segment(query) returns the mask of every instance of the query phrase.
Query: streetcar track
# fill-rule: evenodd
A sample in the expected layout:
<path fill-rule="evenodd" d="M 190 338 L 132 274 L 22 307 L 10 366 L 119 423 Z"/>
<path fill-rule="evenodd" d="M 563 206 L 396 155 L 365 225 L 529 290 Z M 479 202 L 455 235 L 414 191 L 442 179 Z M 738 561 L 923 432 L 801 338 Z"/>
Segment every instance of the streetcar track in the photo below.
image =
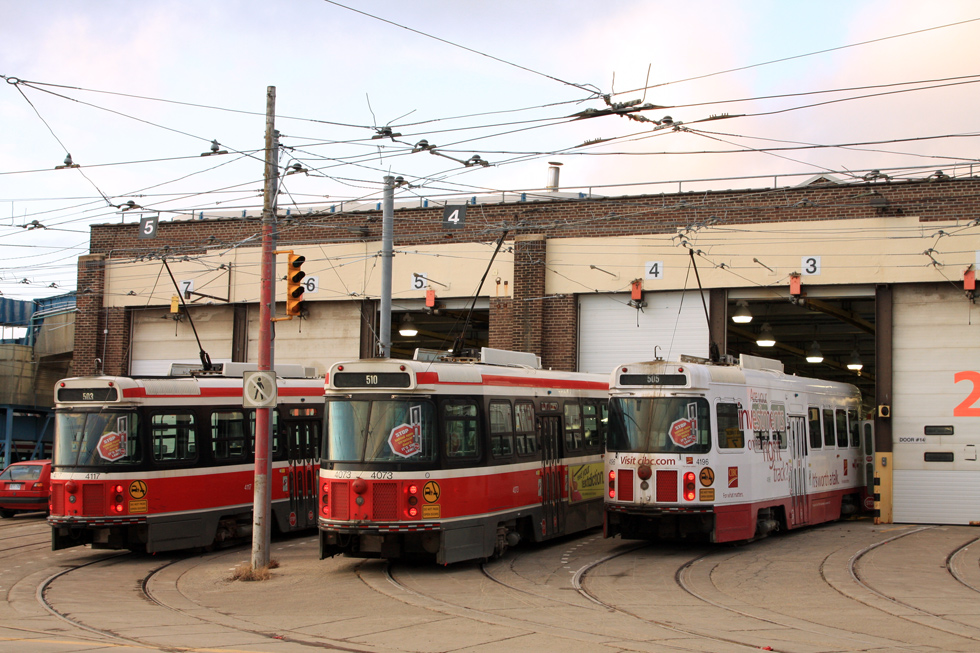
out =
<path fill-rule="evenodd" d="M 623 614 L 636 619 L 683 635 L 687 635 L 700 639 L 733 645 L 757 651 L 761 646 L 757 643 L 748 643 L 731 638 L 714 635 L 697 630 L 682 627 L 662 621 L 647 618 L 604 601 L 586 588 L 583 583 L 587 575 L 603 564 L 622 556 L 647 547 L 639 546 L 634 548 L 614 553 L 583 567 L 578 570 L 573 578 L 573 586 L 581 594 L 594 603 L 612 612 Z M 685 568 L 699 560 L 709 557 L 714 554 L 709 552 L 692 558 L 679 568 L 675 575 L 675 582 L 679 573 Z M 694 595 L 697 599 L 701 597 Z"/>
<path fill-rule="evenodd" d="M 105 629 L 94 628 L 74 619 L 56 609 L 47 599 L 45 595 L 48 589 L 54 581 L 77 570 L 131 554 L 127 551 L 120 553 L 110 554 L 100 558 L 69 567 L 58 572 L 41 582 L 36 589 L 35 596 L 38 603 L 53 616 L 75 627 L 91 633 L 143 646 L 142 642 Z"/>
<path fill-rule="evenodd" d="M 924 526 L 893 536 L 868 546 L 852 555 L 848 563 L 849 574 L 856 584 L 875 596 L 896 605 L 924 616 L 931 617 L 950 624 L 956 623 L 966 628 L 970 628 L 975 634 L 964 633 L 950 628 L 943 628 L 931 622 L 914 620 L 902 615 L 892 613 L 855 596 L 848 596 L 853 600 L 860 602 L 872 608 L 931 629 L 967 639 L 980 642 L 980 634 L 975 627 L 950 620 L 943 615 L 923 609 L 879 591 L 864 581 L 857 569 L 857 564 L 860 559 L 874 550 L 903 538 L 929 530 L 937 528 L 936 526 Z M 974 587 L 961 581 L 949 568 L 949 562 L 952 557 L 980 538 L 976 538 L 970 542 L 955 549 L 947 555 L 945 568 L 952 578 L 975 591 Z"/>
<path fill-rule="evenodd" d="M 969 582 L 958 573 L 955 569 L 955 561 L 957 557 L 966 552 L 970 545 L 980 541 L 980 536 L 963 545 L 949 554 L 946 560 L 946 567 L 949 574 L 964 586 L 976 592 L 980 592 L 980 588 Z"/>
<path fill-rule="evenodd" d="M 757 621 L 787 628 L 797 631 L 810 633 L 821 637 L 836 636 L 843 640 L 852 640 L 856 643 L 871 647 L 880 647 L 883 642 L 867 640 L 868 634 L 855 631 L 842 631 L 839 627 L 831 626 L 817 622 L 777 612 L 771 608 L 754 606 L 758 609 L 778 614 L 786 619 L 780 620 L 731 607 L 711 599 L 696 591 L 687 578 L 694 565 L 714 555 L 709 553 L 690 560 L 679 568 L 675 574 L 675 583 L 689 595 L 703 602 L 730 613 L 750 618 Z M 896 649 L 910 648 L 915 645 L 908 645 L 896 647 L 889 642 L 889 648 Z M 806 628 L 800 626 L 807 623 L 812 627 Z M 828 633 L 828 629 L 833 632 Z"/>
<path fill-rule="evenodd" d="M 148 572 L 139 582 L 139 586 L 141 597 L 157 606 L 164 608 L 182 616 L 195 619 L 203 623 L 220 626 L 238 632 L 247 633 L 272 640 L 285 641 L 307 647 L 356 653 L 363 653 L 363 648 L 351 648 L 338 645 L 329 640 L 324 642 L 303 639 L 294 632 L 289 630 L 273 632 L 264 631 L 236 626 L 229 626 L 225 620 L 208 619 L 196 614 L 192 615 L 181 609 L 170 605 L 156 597 L 149 589 L 149 583 L 153 577 L 174 564 L 185 561 L 181 558 L 176 558 L 158 566 Z M 232 552 L 230 549 L 224 552 Z M 301 637 L 309 637 L 305 635 Z"/>
<path fill-rule="evenodd" d="M 588 572 L 609 561 L 651 546 L 649 542 L 643 543 L 621 550 L 585 565 L 576 571 L 571 582 L 574 589 L 589 602 L 608 611 L 618 613 L 656 627 L 675 633 L 700 639 L 733 645 L 751 650 L 759 650 L 758 643 L 747 643 L 683 628 L 661 621 L 646 618 L 603 601 L 583 586 L 582 581 Z M 501 615 L 447 602 L 441 599 L 420 592 L 398 581 L 392 572 L 394 565 L 389 562 L 385 567 L 385 579 L 397 588 L 425 601 L 437 603 L 468 612 L 485 615 L 496 621 L 505 619 L 535 626 L 539 628 L 548 626 L 540 622 Z M 484 575 L 494 582 L 509 589 L 555 603 L 567 605 L 582 609 L 589 607 L 514 587 L 486 574 L 485 565 L 481 565 Z M 670 650 L 689 651 L 701 649 L 669 641 L 658 641 L 661 650 Z M 563 630 L 590 635 L 595 634 L 592 629 L 580 629 L 566 624 Z"/>

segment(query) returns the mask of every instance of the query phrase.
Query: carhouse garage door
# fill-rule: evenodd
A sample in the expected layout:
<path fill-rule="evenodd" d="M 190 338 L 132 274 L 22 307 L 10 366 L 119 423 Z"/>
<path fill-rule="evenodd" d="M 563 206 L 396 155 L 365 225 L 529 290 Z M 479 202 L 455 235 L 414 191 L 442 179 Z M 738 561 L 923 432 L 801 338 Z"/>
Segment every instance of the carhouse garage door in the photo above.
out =
<path fill-rule="evenodd" d="M 592 294 L 579 296 L 578 370 L 583 372 L 608 373 L 617 365 L 630 362 L 652 360 L 658 356 L 667 360 L 677 360 L 684 354 L 707 358 L 709 351 L 709 337 L 708 324 L 701 298 L 697 291 L 644 292 L 645 305 L 640 311 L 629 305 L 630 294 Z"/>
<path fill-rule="evenodd" d="M 963 291 L 948 284 L 919 284 L 895 287 L 893 314 L 893 402 L 891 408 L 893 448 L 893 521 L 901 523 L 967 524 L 980 521 L 980 462 L 977 455 L 980 431 L 980 309 L 964 297 Z"/>

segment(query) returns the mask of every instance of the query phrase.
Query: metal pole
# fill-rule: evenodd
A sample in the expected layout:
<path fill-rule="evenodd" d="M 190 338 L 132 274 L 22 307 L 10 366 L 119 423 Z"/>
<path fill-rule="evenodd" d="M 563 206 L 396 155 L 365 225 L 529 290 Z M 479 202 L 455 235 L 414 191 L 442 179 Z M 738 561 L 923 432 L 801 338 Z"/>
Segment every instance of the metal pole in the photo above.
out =
<path fill-rule="evenodd" d="M 383 205 L 382 248 L 381 254 L 382 260 L 382 280 L 380 315 L 380 345 L 382 358 L 390 358 L 391 338 L 391 314 L 393 239 L 393 202 L 394 176 L 384 176 Z"/>
<path fill-rule="evenodd" d="M 262 222 L 262 242 L 259 320 L 259 370 L 268 371 L 272 369 L 272 321 L 275 280 L 275 260 L 273 252 L 274 228 L 274 216 L 273 211 L 278 175 L 276 144 L 274 122 L 276 88 L 270 85 L 267 89 L 267 105 L 265 143 L 265 180 Z M 256 408 L 256 434 L 254 464 L 253 533 L 251 563 L 252 570 L 267 567 L 270 561 L 271 529 L 271 486 L 269 482 L 271 474 L 271 408 Z"/>

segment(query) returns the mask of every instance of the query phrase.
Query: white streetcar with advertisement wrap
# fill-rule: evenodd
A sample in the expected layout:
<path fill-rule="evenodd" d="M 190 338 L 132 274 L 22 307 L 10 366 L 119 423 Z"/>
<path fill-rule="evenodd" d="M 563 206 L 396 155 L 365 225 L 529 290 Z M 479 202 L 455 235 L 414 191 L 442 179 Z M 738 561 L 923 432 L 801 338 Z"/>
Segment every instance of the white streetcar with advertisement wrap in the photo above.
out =
<path fill-rule="evenodd" d="M 742 355 L 738 365 L 712 364 L 700 359 L 632 363 L 616 367 L 610 383 L 610 412 L 606 459 L 605 536 L 639 539 L 705 538 L 713 542 L 743 541 L 762 537 L 775 530 L 788 529 L 834 520 L 867 506 L 872 437 L 862 438 L 861 395 L 853 385 L 786 375 L 779 361 Z"/>

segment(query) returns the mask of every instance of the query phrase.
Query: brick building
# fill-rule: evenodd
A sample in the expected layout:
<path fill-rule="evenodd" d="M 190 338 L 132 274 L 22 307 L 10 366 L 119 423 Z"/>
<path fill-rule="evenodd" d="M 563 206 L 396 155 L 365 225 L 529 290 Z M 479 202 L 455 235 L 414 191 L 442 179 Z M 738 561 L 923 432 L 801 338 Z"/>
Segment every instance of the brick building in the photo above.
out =
<path fill-rule="evenodd" d="M 950 450 L 963 464 L 976 463 L 975 445 L 965 438 L 980 413 L 970 400 L 980 385 L 980 355 L 975 344 L 980 318 L 966 289 L 980 250 L 980 177 L 951 179 L 940 174 L 898 182 L 877 174 L 846 184 L 824 176 L 795 187 L 611 197 L 542 196 L 521 202 L 487 198 L 468 204 L 463 225 L 446 228 L 442 207 L 402 206 L 395 210 L 391 324 L 409 315 L 420 328 L 419 340 L 393 337 L 393 356 L 408 357 L 416 343 L 445 348 L 467 323 L 466 344 L 536 352 L 548 368 L 608 373 L 618 363 L 664 357 L 754 354 L 781 359 L 790 373 L 854 382 L 864 392 L 867 413 L 876 417 L 878 451 L 895 456 L 897 470 L 896 518 L 912 521 L 935 510 L 917 496 L 948 491 L 948 474 L 938 481 L 918 450 L 900 447 L 901 437 L 921 438 L 925 424 L 957 424 L 956 436 L 924 440 L 930 450 Z M 200 219 L 160 222 L 154 239 L 140 239 L 137 224 L 93 225 L 90 254 L 80 259 L 73 374 L 165 374 L 171 361 L 195 362 L 202 347 L 214 362 L 257 360 L 260 218 L 199 215 Z M 322 374 L 334 360 L 373 356 L 377 350 L 381 210 L 331 209 L 300 215 L 278 215 L 278 248 L 306 255 L 304 270 L 313 280 L 304 319 L 276 323 L 275 361 L 316 366 Z M 764 323 L 775 333 L 776 346 L 762 349 L 754 339 Z M 756 318 L 751 325 L 736 325 L 728 318 L 744 305 Z M 826 357 L 819 366 L 806 363 L 804 354 L 816 343 Z M 171 313 L 171 299 L 178 294 L 171 272 L 188 305 Z M 846 366 L 852 357 L 864 361 L 860 375 Z M 506 230 L 503 249 L 490 262 L 496 242 Z M 980 500 L 980 482 L 970 480 L 970 491 Z M 473 296 L 484 274 L 487 278 L 474 304 Z M 966 517 L 949 515 L 950 524 Z"/>

